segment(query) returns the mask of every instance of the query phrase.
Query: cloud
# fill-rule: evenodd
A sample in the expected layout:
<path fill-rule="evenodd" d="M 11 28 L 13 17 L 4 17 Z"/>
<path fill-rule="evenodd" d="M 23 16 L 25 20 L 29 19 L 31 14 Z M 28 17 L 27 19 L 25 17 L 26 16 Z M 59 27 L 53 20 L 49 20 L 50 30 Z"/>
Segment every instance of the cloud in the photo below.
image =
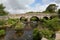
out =
<path fill-rule="evenodd" d="M 55 3 L 58 5 L 58 9 L 60 9 L 60 0 L 55 0 Z"/>
<path fill-rule="evenodd" d="M 0 4 L 5 2 L 7 0 L 0 0 Z"/>
<path fill-rule="evenodd" d="M 56 4 L 60 5 L 60 0 L 42 0 L 43 5 L 42 5 L 39 3 L 35 3 L 34 7 L 32 7 L 29 5 L 35 2 L 35 0 L 0 0 L 0 4 L 1 3 L 5 4 L 3 5 L 6 6 L 6 10 L 10 12 L 11 13 L 23 13 L 31 11 L 37 12 L 36 11 L 40 12 L 41 10 L 41 12 L 44 11 L 49 4 Z M 59 9 L 60 7 L 60 6 L 58 7 Z"/>
<path fill-rule="evenodd" d="M 60 0 L 42 0 L 43 3 L 47 4 L 53 2 L 54 4 L 54 2 L 58 4 L 60 4 Z"/>
<path fill-rule="evenodd" d="M 43 5 L 55 4 L 59 7 L 56 9 L 59 9 L 60 7 L 60 0 L 43 0 L 41 1 L 45 4 Z"/>
<path fill-rule="evenodd" d="M 5 7 L 6 5 L 6 10 L 10 12 L 11 13 L 16 13 L 17 11 L 17 14 L 19 10 L 19 14 L 21 12 L 26 12 L 24 11 L 28 9 L 27 5 L 31 4 L 36 0 L 4 0 L 6 1 L 2 0 L 0 0 L 1 1 L 2 1 L 3 5 L 4 4 Z"/>
<path fill-rule="evenodd" d="M 41 12 L 45 10 L 48 5 L 42 5 L 38 3 L 39 4 L 37 4 L 33 7 L 28 6 L 28 11 L 39 12 Z"/>
<path fill-rule="evenodd" d="M 60 8 L 60 4 L 57 3 L 56 1 L 58 1 L 58 0 L 42 0 L 42 1 L 44 3 L 42 6 L 40 3 L 36 4 L 35 7 L 31 9 L 31 7 L 30 8 L 31 11 L 38 11 L 39 12 L 45 11 L 49 4 L 56 4 L 58 6 L 58 10 Z M 60 0 L 59 0 L 60 1 Z M 60 3 L 60 2 L 59 2 Z"/>
<path fill-rule="evenodd" d="M 45 4 L 49 4 L 51 0 L 43 0 L 41 1 Z"/>
<path fill-rule="evenodd" d="M 60 0 L 56 0 L 54 1 L 58 4 L 60 4 Z"/>
<path fill-rule="evenodd" d="M 20 9 L 26 9 L 27 7 L 25 6 L 35 1 L 33 0 L 7 0 L 4 4 L 8 9 L 12 9 L 11 8 L 15 10 Z"/>

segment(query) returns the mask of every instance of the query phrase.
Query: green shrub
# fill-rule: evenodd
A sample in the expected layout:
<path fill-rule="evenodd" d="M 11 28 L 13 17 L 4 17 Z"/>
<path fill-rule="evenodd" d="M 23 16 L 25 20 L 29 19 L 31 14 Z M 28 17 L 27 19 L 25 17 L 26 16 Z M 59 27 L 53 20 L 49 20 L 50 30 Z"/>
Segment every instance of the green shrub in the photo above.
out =
<path fill-rule="evenodd" d="M 44 22 L 41 22 L 43 27 L 44 27 L 40 32 L 43 36 L 49 40 L 55 40 L 56 35 L 55 32 L 60 30 L 60 19 L 56 17 L 50 20 L 46 20 L 44 19 L 40 20 Z"/>
<path fill-rule="evenodd" d="M 45 23 L 44 21 L 43 26 L 48 28 L 49 29 L 53 31 L 57 31 L 60 30 L 60 23 L 58 18 L 55 18 L 51 20 L 45 20 Z"/>
<path fill-rule="evenodd" d="M 16 30 L 23 30 L 24 28 L 24 24 L 21 22 L 20 22 L 16 24 L 15 29 Z"/>
<path fill-rule="evenodd" d="M 0 36 L 6 35 L 4 34 L 6 33 L 5 30 L 0 30 Z"/>
<path fill-rule="evenodd" d="M 17 23 L 15 22 L 19 20 L 15 19 L 10 19 L 10 17 L 7 21 L 8 26 L 10 24 L 12 24 Z"/>
<path fill-rule="evenodd" d="M 48 29 L 43 29 L 39 32 L 43 35 L 42 36 L 48 39 L 51 38 L 51 37 L 54 32 Z"/>
<path fill-rule="evenodd" d="M 33 40 L 41 40 L 42 39 L 42 35 L 40 34 L 38 29 L 37 28 L 33 30 Z"/>

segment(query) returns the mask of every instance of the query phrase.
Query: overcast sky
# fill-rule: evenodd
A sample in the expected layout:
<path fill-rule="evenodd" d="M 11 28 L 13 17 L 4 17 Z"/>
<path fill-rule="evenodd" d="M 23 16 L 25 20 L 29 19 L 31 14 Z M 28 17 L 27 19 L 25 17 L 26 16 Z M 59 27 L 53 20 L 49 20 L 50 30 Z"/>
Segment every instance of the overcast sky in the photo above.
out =
<path fill-rule="evenodd" d="M 21 13 L 23 13 L 31 11 L 38 12 L 36 11 L 40 12 L 44 11 L 49 4 L 57 4 L 59 7 L 57 8 L 60 8 L 60 4 L 60 0 L 0 0 L 0 3 L 4 3 L 2 4 L 7 8 L 5 9 L 11 13 L 18 13 L 16 14 Z"/>

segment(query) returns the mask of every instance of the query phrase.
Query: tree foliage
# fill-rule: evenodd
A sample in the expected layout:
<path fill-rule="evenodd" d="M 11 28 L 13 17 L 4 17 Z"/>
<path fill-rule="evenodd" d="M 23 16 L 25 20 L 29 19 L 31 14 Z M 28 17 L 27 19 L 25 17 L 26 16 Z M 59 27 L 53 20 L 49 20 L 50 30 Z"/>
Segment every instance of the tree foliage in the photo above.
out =
<path fill-rule="evenodd" d="M 45 12 L 53 13 L 57 12 L 55 11 L 57 8 L 56 4 L 51 4 L 46 8 Z"/>
<path fill-rule="evenodd" d="M 58 14 L 60 14 L 60 8 L 58 11 Z"/>
<path fill-rule="evenodd" d="M 3 16 L 8 14 L 9 13 L 4 10 L 6 8 L 2 5 L 4 4 L 0 4 L 0 16 Z"/>
<path fill-rule="evenodd" d="M 60 8 L 58 11 L 58 16 L 60 19 Z"/>

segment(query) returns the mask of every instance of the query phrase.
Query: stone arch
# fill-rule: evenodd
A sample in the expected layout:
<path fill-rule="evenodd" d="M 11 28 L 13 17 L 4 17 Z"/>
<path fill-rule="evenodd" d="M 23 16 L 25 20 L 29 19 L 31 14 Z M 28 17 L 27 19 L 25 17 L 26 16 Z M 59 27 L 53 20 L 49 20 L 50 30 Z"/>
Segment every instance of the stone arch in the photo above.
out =
<path fill-rule="evenodd" d="M 30 19 L 30 21 L 39 21 L 39 17 L 36 16 L 32 16 Z"/>
<path fill-rule="evenodd" d="M 51 15 L 50 18 L 50 20 L 58 16 L 54 15 Z"/>
<path fill-rule="evenodd" d="M 50 19 L 46 16 L 45 16 L 42 18 L 47 20 Z"/>
<path fill-rule="evenodd" d="M 21 18 L 20 16 L 20 21 L 27 21 L 27 18 L 26 18 L 22 16 Z"/>

